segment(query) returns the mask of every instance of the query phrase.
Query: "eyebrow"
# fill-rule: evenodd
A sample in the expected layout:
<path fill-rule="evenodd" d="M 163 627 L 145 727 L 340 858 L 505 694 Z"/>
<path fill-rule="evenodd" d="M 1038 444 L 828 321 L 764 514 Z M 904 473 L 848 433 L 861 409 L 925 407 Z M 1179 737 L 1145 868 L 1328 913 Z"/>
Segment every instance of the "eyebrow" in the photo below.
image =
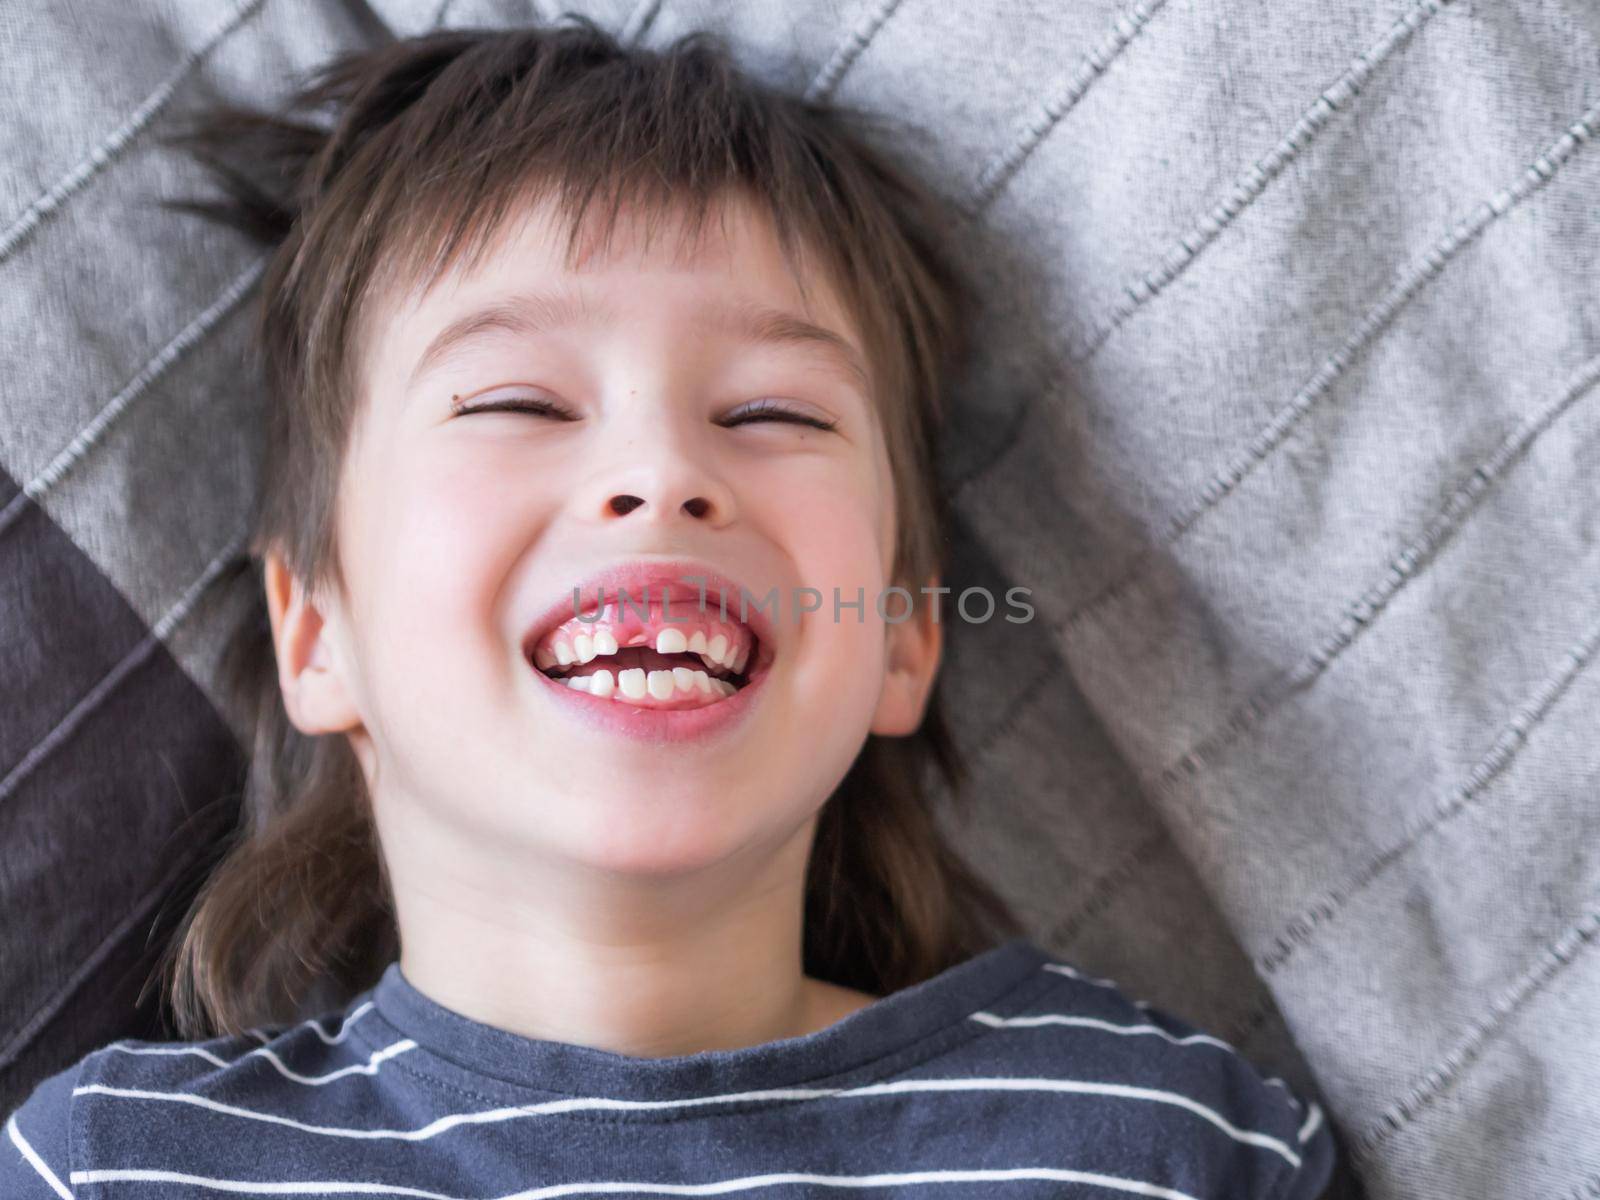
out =
<path fill-rule="evenodd" d="M 527 338 L 563 329 L 615 320 L 619 315 L 610 306 L 592 301 L 578 291 L 562 290 L 518 293 L 493 302 L 453 320 L 432 339 L 413 368 L 408 381 L 410 387 L 468 342 L 494 331 Z M 833 330 L 786 311 L 753 301 L 707 303 L 699 312 L 700 320 L 713 329 L 729 334 L 750 345 L 797 345 L 825 355 L 852 378 L 866 397 L 871 395 L 870 381 L 861 355 L 849 340 Z"/>

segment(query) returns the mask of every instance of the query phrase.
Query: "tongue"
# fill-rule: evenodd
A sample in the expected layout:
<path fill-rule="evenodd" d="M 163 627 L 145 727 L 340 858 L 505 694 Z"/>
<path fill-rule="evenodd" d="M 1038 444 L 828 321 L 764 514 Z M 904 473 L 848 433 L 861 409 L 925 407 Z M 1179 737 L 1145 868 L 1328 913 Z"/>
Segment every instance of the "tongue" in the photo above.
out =
<path fill-rule="evenodd" d="M 590 676 L 603 669 L 612 671 L 614 675 L 631 668 L 642 668 L 646 670 L 669 670 L 679 667 L 707 670 L 705 662 L 697 655 L 690 653 L 663 654 L 650 647 L 622 647 L 617 653 L 594 659 L 585 664 L 575 664 L 568 670 L 562 673 L 562 677 L 575 676 Z"/>

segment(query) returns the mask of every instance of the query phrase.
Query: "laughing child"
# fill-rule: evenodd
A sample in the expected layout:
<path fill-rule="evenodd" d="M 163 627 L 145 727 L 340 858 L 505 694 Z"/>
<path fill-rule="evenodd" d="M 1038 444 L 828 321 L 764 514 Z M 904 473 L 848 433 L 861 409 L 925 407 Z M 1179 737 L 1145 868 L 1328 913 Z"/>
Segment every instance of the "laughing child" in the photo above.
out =
<path fill-rule="evenodd" d="M 1314 1198 L 1330 1179 L 1335 1145 L 1318 1106 L 1259 1074 L 1230 1046 L 1048 955 L 942 838 L 933 815 L 934 776 L 962 780 L 937 700 L 944 514 L 933 471 L 941 415 L 970 314 L 933 197 L 872 144 L 862 116 L 784 96 L 742 75 L 720 42 L 697 34 L 660 51 L 624 46 L 581 17 L 551 28 L 433 33 L 334 61 L 280 115 L 219 109 L 186 138 L 230 197 L 205 206 L 273 246 L 257 326 L 269 402 L 254 554 L 265 606 L 237 650 L 257 728 L 240 832 L 192 907 L 163 971 L 180 1043 L 114 1042 L 43 1082 L 5 1125 L 0 1190 L 7 1197 L 359 1194 L 472 1199 L 601 1195 L 1274 1198 Z"/>

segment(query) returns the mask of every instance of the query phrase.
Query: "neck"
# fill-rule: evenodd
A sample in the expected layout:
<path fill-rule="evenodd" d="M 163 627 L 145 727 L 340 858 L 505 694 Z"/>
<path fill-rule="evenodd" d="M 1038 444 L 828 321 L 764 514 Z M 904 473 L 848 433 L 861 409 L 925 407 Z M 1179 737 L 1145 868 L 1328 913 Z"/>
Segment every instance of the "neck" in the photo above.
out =
<path fill-rule="evenodd" d="M 816 820 L 814 816 L 779 845 L 748 849 L 699 872 L 654 878 L 565 867 L 533 869 L 524 858 L 495 865 L 449 854 L 434 834 L 415 840 L 383 838 L 400 930 L 402 973 L 422 994 L 467 1017 L 529 1038 L 560 1041 L 637 1057 L 663 1057 L 746 1047 L 816 1031 L 867 999 L 805 976 L 802 966 L 804 878 Z M 450 871 L 452 859 L 471 868 Z"/>

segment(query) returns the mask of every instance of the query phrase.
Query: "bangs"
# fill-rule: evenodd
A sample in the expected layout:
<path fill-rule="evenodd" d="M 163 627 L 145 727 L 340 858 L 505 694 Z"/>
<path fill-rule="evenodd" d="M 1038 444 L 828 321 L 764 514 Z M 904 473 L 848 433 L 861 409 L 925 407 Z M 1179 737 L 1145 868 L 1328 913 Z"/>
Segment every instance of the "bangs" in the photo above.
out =
<path fill-rule="evenodd" d="M 769 220 L 791 272 L 804 295 L 808 251 L 862 326 L 872 324 L 838 242 L 855 224 L 822 166 L 830 152 L 784 109 L 753 94 L 707 33 L 688 34 L 656 70 L 632 58 L 605 58 L 586 52 L 576 29 L 433 34 L 407 52 L 412 62 L 436 49 L 444 63 L 426 79 L 403 73 L 374 89 L 370 56 L 362 56 L 359 72 L 342 60 L 329 65 L 304 96 L 312 104 L 333 104 L 343 112 L 324 153 L 324 199 L 312 212 L 285 283 L 304 284 L 313 264 L 344 264 L 343 279 L 329 280 L 312 327 L 347 338 L 374 288 L 409 296 L 428 290 L 449 270 L 474 271 L 513 220 L 535 209 L 548 209 L 560 229 L 569 270 L 596 248 L 607 249 L 623 216 L 641 218 L 646 247 L 667 227 L 679 232 L 679 254 L 703 238 L 707 221 L 731 202 L 746 202 Z M 374 119 L 405 100 L 382 124 Z"/>

